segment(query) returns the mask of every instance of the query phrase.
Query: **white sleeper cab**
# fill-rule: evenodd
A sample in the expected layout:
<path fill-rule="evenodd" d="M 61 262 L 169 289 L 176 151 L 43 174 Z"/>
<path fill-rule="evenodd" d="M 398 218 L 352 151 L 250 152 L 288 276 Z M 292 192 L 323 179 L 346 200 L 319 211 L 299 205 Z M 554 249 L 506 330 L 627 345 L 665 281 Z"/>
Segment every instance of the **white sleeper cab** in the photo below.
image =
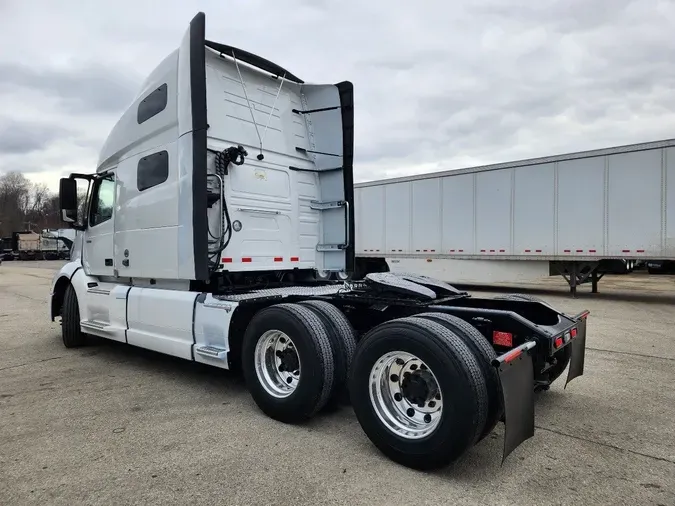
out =
<path fill-rule="evenodd" d="M 499 421 L 506 421 L 504 456 L 534 434 L 533 391 L 546 388 L 569 367 L 567 382 L 583 373 L 587 313 L 567 316 L 541 301 L 519 295 L 480 300 L 443 282 L 414 274 L 373 273 L 354 279 L 353 84 L 309 84 L 281 66 L 246 51 L 206 39 L 204 13 L 193 18 L 181 42 L 152 71 L 102 147 L 98 166 L 92 174 L 72 174 L 60 183 L 61 219 L 78 232 L 69 261 L 53 278 L 50 305 L 52 320 L 60 319 L 65 347 L 83 346 L 91 335 L 222 368 L 240 368 L 254 401 L 265 414 L 281 422 L 298 423 L 329 407 L 350 404 L 367 436 L 389 458 L 413 468 L 435 468 L 453 461 L 491 432 Z M 78 183 L 88 189 L 83 199 L 78 192 Z"/>

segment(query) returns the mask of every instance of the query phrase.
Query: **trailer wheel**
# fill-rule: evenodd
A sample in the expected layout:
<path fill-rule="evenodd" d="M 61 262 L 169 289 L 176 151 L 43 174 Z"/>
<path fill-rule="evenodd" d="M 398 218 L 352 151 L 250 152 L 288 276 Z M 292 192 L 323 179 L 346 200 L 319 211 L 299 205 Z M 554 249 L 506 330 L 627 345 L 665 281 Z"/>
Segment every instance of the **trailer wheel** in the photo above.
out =
<path fill-rule="evenodd" d="M 309 308 L 321 319 L 328 332 L 328 336 L 331 342 L 331 346 L 334 352 L 334 361 L 335 365 L 334 384 L 328 403 L 330 408 L 335 408 L 340 401 L 348 402 L 348 390 L 345 385 L 356 347 L 356 332 L 348 319 L 335 305 L 319 300 L 307 300 L 299 304 Z"/>
<path fill-rule="evenodd" d="M 259 408 L 269 417 L 285 423 L 293 423 L 305 420 L 317 413 L 326 404 L 333 386 L 334 367 L 333 351 L 325 324 L 309 308 L 296 304 L 283 303 L 271 306 L 261 310 L 252 318 L 245 332 L 242 348 L 242 369 L 248 389 Z"/>
<path fill-rule="evenodd" d="M 452 315 L 436 312 L 417 314 L 416 316 L 435 321 L 454 333 L 471 349 L 480 367 L 486 382 L 488 401 L 487 419 L 485 427 L 482 433 L 478 433 L 478 442 L 492 431 L 502 416 L 503 412 L 503 407 L 501 385 L 496 368 L 492 365 L 492 361 L 497 355 L 490 343 L 479 330 L 464 320 Z"/>
<path fill-rule="evenodd" d="M 66 289 L 62 309 L 62 339 L 66 348 L 71 348 L 83 346 L 86 342 L 86 334 L 82 332 L 80 324 L 80 318 L 79 305 L 76 293 L 72 285 L 73 284 L 69 284 Z"/>
<path fill-rule="evenodd" d="M 350 394 L 354 410 L 361 427 L 375 446 L 393 461 L 416 469 L 429 469 L 445 466 L 459 457 L 472 445 L 485 426 L 488 406 L 487 388 L 478 362 L 470 350 L 457 335 L 437 322 L 417 317 L 406 317 L 380 324 L 367 333 L 358 343 L 350 375 Z"/>

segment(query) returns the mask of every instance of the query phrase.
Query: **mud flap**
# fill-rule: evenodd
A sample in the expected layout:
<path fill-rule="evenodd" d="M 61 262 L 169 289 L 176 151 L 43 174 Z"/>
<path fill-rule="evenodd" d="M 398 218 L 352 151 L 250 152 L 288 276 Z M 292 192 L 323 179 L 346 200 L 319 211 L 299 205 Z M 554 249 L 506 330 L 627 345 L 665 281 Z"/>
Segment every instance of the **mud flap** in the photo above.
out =
<path fill-rule="evenodd" d="M 533 362 L 529 352 L 537 345 L 534 341 L 529 341 L 493 360 L 492 365 L 497 368 L 500 379 L 503 398 L 505 431 L 502 464 L 510 453 L 523 442 L 534 435 L 534 381 Z"/>
<path fill-rule="evenodd" d="M 572 340 L 570 362 L 568 370 L 568 374 L 564 389 L 568 383 L 577 377 L 583 375 L 585 356 L 586 328 L 587 324 L 588 311 L 585 311 L 572 318 L 577 321 L 577 334 Z"/>

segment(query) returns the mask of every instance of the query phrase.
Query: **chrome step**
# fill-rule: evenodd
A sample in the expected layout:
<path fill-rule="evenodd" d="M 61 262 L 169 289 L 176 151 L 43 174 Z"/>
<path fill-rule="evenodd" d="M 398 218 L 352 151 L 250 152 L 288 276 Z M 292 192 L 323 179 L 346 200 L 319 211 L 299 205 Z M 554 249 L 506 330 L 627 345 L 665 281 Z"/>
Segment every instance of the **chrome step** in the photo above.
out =
<path fill-rule="evenodd" d="M 196 353 L 205 357 L 221 360 L 225 360 L 227 356 L 227 349 L 206 345 L 208 346 L 199 346 L 194 349 Z"/>
<path fill-rule="evenodd" d="M 84 329 L 100 331 L 108 331 L 112 327 L 108 324 L 98 322 L 89 320 L 82 320 L 80 323 L 81 327 Z"/>

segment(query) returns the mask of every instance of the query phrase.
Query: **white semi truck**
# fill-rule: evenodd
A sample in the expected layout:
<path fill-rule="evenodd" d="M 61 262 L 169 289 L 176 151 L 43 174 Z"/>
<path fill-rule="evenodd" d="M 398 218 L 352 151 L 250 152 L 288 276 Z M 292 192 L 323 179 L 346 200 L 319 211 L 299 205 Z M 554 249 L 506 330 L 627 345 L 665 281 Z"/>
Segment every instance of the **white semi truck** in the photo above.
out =
<path fill-rule="evenodd" d="M 580 283 L 591 282 L 594 293 L 603 274 L 630 270 L 636 262 L 675 261 L 675 139 L 666 140 L 448 171 L 355 184 L 356 240 L 356 270 L 359 275 L 379 271 L 431 273 L 450 283 L 520 282 L 560 274 L 566 278 L 573 294 Z"/>
<path fill-rule="evenodd" d="M 51 289 L 51 319 L 61 318 L 63 344 L 69 348 L 83 345 L 93 335 L 224 369 L 241 368 L 254 402 L 270 417 L 286 423 L 301 422 L 326 408 L 349 402 L 367 436 L 389 458 L 413 468 L 435 468 L 451 462 L 492 431 L 500 420 L 505 422 L 504 456 L 534 433 L 533 392 L 547 389 L 568 367 L 567 382 L 583 373 L 587 312 L 569 316 L 542 302 L 518 295 L 482 300 L 429 277 L 375 272 L 358 281 L 325 281 L 316 273 L 323 270 L 348 273 L 354 269 L 353 162 L 353 84 L 308 84 L 278 65 L 246 51 L 205 39 L 205 14 L 196 15 L 181 42 L 148 76 L 135 100 L 115 125 L 102 149 L 95 173 L 71 175 L 60 182 L 60 206 L 63 219 L 78 231 L 70 261 L 55 275 Z M 78 220 L 77 180 L 89 185 L 84 215 Z"/>

